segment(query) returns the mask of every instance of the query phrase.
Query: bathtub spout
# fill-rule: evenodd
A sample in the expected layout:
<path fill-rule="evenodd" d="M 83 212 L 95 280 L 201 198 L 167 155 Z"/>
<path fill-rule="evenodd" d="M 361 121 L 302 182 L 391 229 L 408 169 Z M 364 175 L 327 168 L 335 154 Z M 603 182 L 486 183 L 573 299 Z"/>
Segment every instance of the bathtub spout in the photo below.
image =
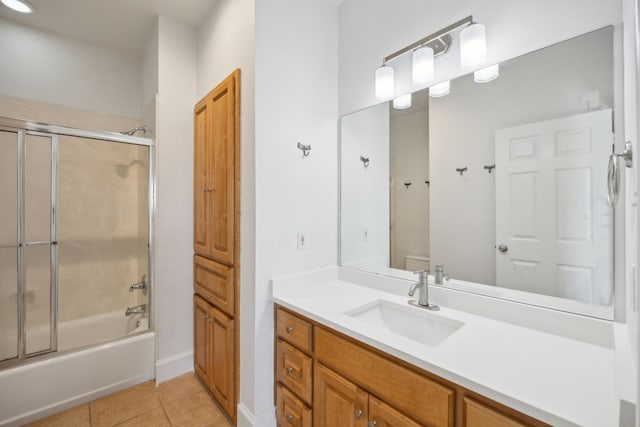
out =
<path fill-rule="evenodd" d="M 137 306 L 131 307 L 126 308 L 125 316 L 129 316 L 133 314 L 137 314 L 146 313 L 147 304 L 142 304 Z"/>

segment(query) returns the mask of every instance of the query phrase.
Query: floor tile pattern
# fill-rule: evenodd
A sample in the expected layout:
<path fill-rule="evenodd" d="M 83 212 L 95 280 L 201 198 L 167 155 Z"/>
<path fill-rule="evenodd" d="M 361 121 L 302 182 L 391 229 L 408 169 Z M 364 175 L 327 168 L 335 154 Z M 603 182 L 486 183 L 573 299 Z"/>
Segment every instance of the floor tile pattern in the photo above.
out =
<path fill-rule="evenodd" d="M 149 381 L 37 421 L 28 425 L 28 427 L 164 427 L 172 426 L 189 427 L 233 427 L 217 406 L 193 373 L 189 373 L 155 386 L 155 382 Z"/>

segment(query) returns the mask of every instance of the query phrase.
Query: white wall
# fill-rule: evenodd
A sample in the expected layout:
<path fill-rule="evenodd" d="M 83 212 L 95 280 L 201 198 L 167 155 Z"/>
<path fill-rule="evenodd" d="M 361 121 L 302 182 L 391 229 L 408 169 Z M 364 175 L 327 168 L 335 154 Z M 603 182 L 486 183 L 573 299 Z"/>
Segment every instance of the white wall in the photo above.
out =
<path fill-rule="evenodd" d="M 340 257 L 342 265 L 373 268 L 378 267 L 389 267 L 389 174 L 390 130 L 389 103 L 383 103 L 371 108 L 354 113 L 342 118 L 340 131 L 341 205 L 341 217 L 340 221 L 341 239 Z M 369 157 L 369 165 L 365 168 L 359 156 Z"/>
<path fill-rule="evenodd" d="M 405 255 L 415 255 L 428 257 L 430 253 L 429 243 L 430 239 L 429 220 L 430 216 L 429 209 L 430 187 L 425 181 L 430 180 L 429 163 L 429 125 L 428 110 L 424 108 L 409 111 L 405 114 L 391 114 L 390 130 L 391 138 L 390 150 L 391 198 L 390 210 L 391 214 L 391 267 L 405 269 Z M 408 188 L 404 185 L 405 181 L 412 183 Z"/>
<path fill-rule="evenodd" d="M 193 179 L 193 107 L 196 101 L 196 41 L 195 32 L 181 24 L 164 17 L 158 17 L 158 86 L 159 96 L 157 136 L 158 175 L 157 216 L 158 222 L 155 297 L 158 339 L 157 344 L 156 380 L 160 382 L 179 374 L 193 369 L 192 295 L 193 291 L 192 269 L 193 201 L 192 191 Z"/>
<path fill-rule="evenodd" d="M 242 333 L 252 333 L 255 341 L 255 362 L 251 370 L 243 364 L 241 394 L 243 399 L 253 396 L 254 405 L 251 410 L 261 421 L 273 416 L 273 308 L 269 278 L 276 275 L 337 264 L 337 138 L 338 40 L 337 7 L 333 2 L 312 0 L 273 0 L 268 2 L 256 1 L 255 23 L 256 31 L 256 246 L 255 318 L 252 331 L 242 325 Z M 297 251 L 297 229 L 305 229 L 307 250 Z M 313 145 L 309 156 L 303 159 L 296 142 Z M 250 377 L 254 377 L 254 389 L 249 389 Z M 241 322 L 250 321 L 247 315 Z"/>
<path fill-rule="evenodd" d="M 487 64 L 496 63 L 551 44 L 621 21 L 621 5 L 619 1 L 603 0 L 528 1 L 494 0 L 463 0 L 452 2 L 413 0 L 400 0 L 391 2 L 383 0 L 348 0 L 340 6 L 340 114 L 345 114 L 376 103 L 374 95 L 374 73 L 384 57 L 471 14 L 476 21 L 486 25 L 488 50 Z M 436 80 L 441 81 L 463 74 L 458 66 L 457 43 L 450 54 L 436 60 Z M 391 62 L 396 72 L 396 95 L 414 90 L 406 82 L 410 81 L 409 56 L 405 59 Z"/>
<path fill-rule="evenodd" d="M 431 196 L 435 202 L 431 207 L 431 254 L 433 263 L 442 263 L 451 276 L 463 280 L 495 285 L 496 277 L 495 245 L 503 242 L 496 242 L 495 172 L 488 174 L 482 166 L 495 164 L 495 131 L 502 128 L 556 118 L 588 111 L 583 98 L 594 90 L 599 91 L 602 104 L 611 108 L 613 101 L 613 57 L 612 50 L 613 30 L 604 30 L 543 49 L 510 61 L 502 66 L 500 77 L 492 82 L 476 85 L 471 75 L 451 81 L 451 94 L 441 98 L 431 98 L 430 104 Z M 454 169 L 469 167 L 462 177 Z M 599 198 L 603 200 L 605 188 L 602 184 Z"/>
<path fill-rule="evenodd" d="M 82 42 L 71 38 L 34 29 L 0 18 L 0 52 L 2 52 L 2 67 L 0 67 L 0 94 L 8 96 L 78 108 L 98 112 L 137 118 L 141 115 L 140 101 L 141 63 L 140 58 Z"/>
<path fill-rule="evenodd" d="M 240 133 L 240 202 L 241 206 L 240 219 L 240 268 L 239 272 L 240 288 L 240 402 L 252 412 L 255 408 L 255 370 L 256 351 L 254 343 L 255 321 L 255 126 L 254 113 L 255 109 L 254 72 L 254 0 L 219 0 L 199 27 L 197 41 L 197 99 L 201 98 L 238 67 L 241 73 L 240 86 L 241 100 Z"/>

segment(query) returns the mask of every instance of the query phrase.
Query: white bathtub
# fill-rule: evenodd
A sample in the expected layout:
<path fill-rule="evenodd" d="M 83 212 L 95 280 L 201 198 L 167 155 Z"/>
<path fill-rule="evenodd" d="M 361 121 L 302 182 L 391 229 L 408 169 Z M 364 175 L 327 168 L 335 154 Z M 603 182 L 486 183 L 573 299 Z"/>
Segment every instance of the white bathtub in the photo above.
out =
<path fill-rule="evenodd" d="M 96 342 L 115 338 L 125 335 L 123 339 L 59 355 L 51 355 L 43 360 L 0 371 L 0 426 L 18 426 L 147 380 L 154 379 L 154 348 L 155 334 L 151 332 L 136 334 L 148 328 L 148 319 L 139 315 L 126 317 L 123 312 L 105 314 L 59 324 L 58 344 L 59 352 Z"/>

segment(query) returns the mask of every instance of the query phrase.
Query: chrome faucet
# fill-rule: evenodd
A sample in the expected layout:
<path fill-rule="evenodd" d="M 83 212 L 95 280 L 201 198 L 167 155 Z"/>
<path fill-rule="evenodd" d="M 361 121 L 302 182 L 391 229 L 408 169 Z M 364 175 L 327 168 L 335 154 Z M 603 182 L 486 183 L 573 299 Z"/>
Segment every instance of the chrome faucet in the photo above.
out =
<path fill-rule="evenodd" d="M 125 316 L 129 316 L 132 314 L 137 314 L 146 313 L 147 305 L 148 304 L 142 304 L 137 306 L 131 307 L 126 308 Z"/>
<path fill-rule="evenodd" d="M 419 292 L 418 300 L 410 300 L 409 304 L 435 311 L 440 310 L 439 306 L 432 304 L 428 303 L 428 271 L 424 270 L 414 272 L 414 274 L 419 274 L 419 278 L 418 282 L 414 283 L 411 287 L 408 293 L 409 296 L 414 296 L 416 290 L 417 288 Z"/>
<path fill-rule="evenodd" d="M 445 273 L 444 274 L 443 264 L 437 264 L 435 268 L 434 280 L 435 284 L 442 285 L 443 283 L 443 279 L 449 281 L 449 275 Z"/>

